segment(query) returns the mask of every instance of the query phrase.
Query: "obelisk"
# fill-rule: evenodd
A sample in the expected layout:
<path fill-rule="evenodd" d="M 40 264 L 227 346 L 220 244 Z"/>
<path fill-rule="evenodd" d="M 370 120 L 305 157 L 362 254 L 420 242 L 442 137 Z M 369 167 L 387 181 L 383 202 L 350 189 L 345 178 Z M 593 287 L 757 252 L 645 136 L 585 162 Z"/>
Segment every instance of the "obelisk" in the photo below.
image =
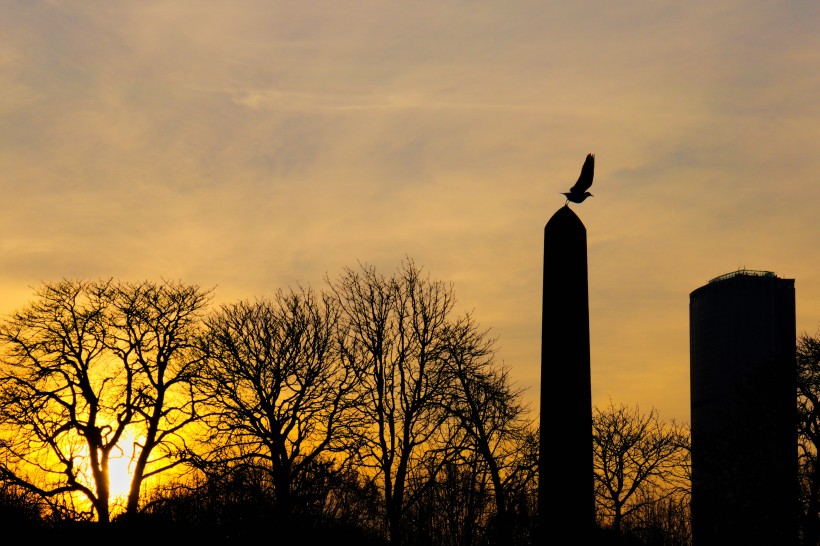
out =
<path fill-rule="evenodd" d="M 545 226 L 544 243 L 540 414 L 539 499 L 540 536 L 542 544 L 556 544 L 558 536 L 588 537 L 595 525 L 593 462 L 587 251 L 585 225 L 566 204 L 552 216 Z M 578 534 L 565 535 L 567 531 Z"/>

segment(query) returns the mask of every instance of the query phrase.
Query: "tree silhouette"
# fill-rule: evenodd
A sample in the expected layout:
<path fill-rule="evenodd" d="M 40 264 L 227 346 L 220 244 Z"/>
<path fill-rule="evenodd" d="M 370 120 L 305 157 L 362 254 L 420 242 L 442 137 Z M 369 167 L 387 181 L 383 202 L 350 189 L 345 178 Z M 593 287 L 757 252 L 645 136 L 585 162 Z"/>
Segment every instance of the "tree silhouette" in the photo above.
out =
<path fill-rule="evenodd" d="M 200 359 L 195 347 L 203 313 L 210 299 L 210 293 L 195 286 L 166 282 L 159 284 L 146 282 L 135 284 L 124 284 L 117 287 L 114 336 L 118 338 L 111 349 L 135 376 L 133 406 L 141 431 L 138 436 L 130 490 L 127 499 L 126 512 L 131 516 L 138 511 L 142 482 L 177 466 L 185 460 L 179 454 L 187 452 L 185 430 L 198 419 L 197 400 L 193 386 L 199 375 Z"/>
<path fill-rule="evenodd" d="M 331 286 L 339 302 L 347 335 L 344 340 L 343 355 L 360 378 L 357 411 L 362 422 L 356 443 L 352 447 L 364 468 L 374 470 L 381 482 L 391 545 L 402 543 L 405 512 L 419 491 L 411 485 L 427 483 L 426 479 L 409 481 L 414 474 L 434 472 L 444 463 L 444 452 L 434 443 L 440 427 L 447 417 L 442 405 L 446 378 L 442 367 L 443 345 L 447 332 L 447 318 L 453 307 L 454 297 L 452 286 L 425 278 L 411 260 L 406 260 L 392 277 L 384 277 L 371 266 L 362 265 L 359 270 L 347 268 Z"/>
<path fill-rule="evenodd" d="M 212 447 L 201 462 L 220 463 L 261 468 L 269 472 L 274 486 L 277 511 L 284 517 L 293 510 L 293 482 L 327 452 L 341 449 L 338 439 L 344 438 L 355 377 L 343 364 L 338 352 L 337 333 L 338 312 L 333 298 L 307 290 L 278 291 L 273 300 L 242 302 L 225 306 L 207 321 L 203 347 L 206 362 L 199 388 L 208 399 L 209 410 L 205 416 L 207 445 Z"/>
<path fill-rule="evenodd" d="M 606 409 L 593 408 L 593 438 L 596 503 L 598 510 L 598 519 L 608 523 L 613 531 L 620 531 L 624 518 L 648 504 L 667 499 L 688 491 L 688 435 L 683 426 L 674 423 L 666 424 L 660 421 L 657 411 L 653 408 L 648 414 L 641 414 L 639 407 L 616 406 L 611 402 Z"/>
<path fill-rule="evenodd" d="M 690 546 L 692 542 L 690 500 L 689 495 L 673 495 L 662 498 L 655 497 L 652 491 L 638 493 L 638 497 L 646 497 L 636 500 L 637 509 L 633 511 L 623 519 L 620 531 L 625 535 L 641 540 L 645 545 L 672 546 Z"/>
<path fill-rule="evenodd" d="M 110 458 L 120 449 L 127 429 L 134 437 L 137 463 L 127 506 L 133 511 L 137 507 L 142 480 L 177 464 L 169 461 L 181 428 L 190 421 L 192 408 L 173 385 L 189 378 L 183 354 L 195 315 L 207 302 L 206 294 L 197 288 L 167 283 L 118 284 L 111 281 L 63 281 L 43 284 L 37 291 L 35 301 L 0 325 L 2 364 L 0 368 L 0 478 L 52 500 L 52 508 L 69 510 L 79 517 L 110 521 Z M 88 509 L 77 503 L 76 493 L 91 503 Z"/>
<path fill-rule="evenodd" d="M 513 539 L 513 518 L 508 505 L 509 498 L 522 474 L 532 472 L 534 466 L 523 459 L 526 452 L 523 448 L 532 424 L 527 417 L 527 409 L 521 402 L 522 391 L 513 388 L 508 371 L 497 366 L 494 361 L 494 339 L 488 336 L 488 332 L 480 330 L 471 316 L 467 315 L 448 325 L 443 347 L 443 357 L 446 389 L 443 401 L 445 411 L 452 421 L 451 436 L 448 440 L 454 461 L 464 463 L 467 468 L 475 468 L 475 455 L 482 464 L 473 471 L 486 472 L 495 506 L 495 513 L 490 523 L 490 539 L 492 543 L 507 544 Z"/>
<path fill-rule="evenodd" d="M 123 536 L 145 540 L 157 533 L 172 540 L 191 538 L 224 542 L 251 537 L 275 524 L 282 540 L 352 538 L 359 543 L 470 545 L 529 544 L 534 540 L 540 431 L 533 423 L 507 368 L 495 362 L 495 339 L 468 314 L 455 316 L 453 285 L 432 280 L 408 258 L 388 277 L 370 267 L 346 268 L 325 293 L 302 288 L 277 291 L 273 297 L 224 305 L 209 314 L 210 290 L 173 282 L 64 281 L 42 284 L 32 302 L 0 324 L 0 487 L 0 514 L 22 514 L 49 536 L 111 540 Z M 124 505 L 111 495 L 110 461 L 122 453 L 130 455 L 131 489 Z M 95 519 L 110 525 L 88 525 Z"/>
<path fill-rule="evenodd" d="M 0 483 L 0 527 L 9 528 L 13 526 L 17 529 L 33 529 L 43 524 L 44 511 L 43 500 L 30 491 L 10 483 Z"/>
<path fill-rule="evenodd" d="M 798 406 L 798 455 L 801 492 L 801 520 L 802 544 L 813 545 L 820 543 L 820 462 L 817 457 L 820 450 L 820 335 L 812 336 L 804 334 L 799 337 L 797 345 L 797 384 Z"/>
<path fill-rule="evenodd" d="M 69 504 L 68 494 L 75 492 L 84 495 L 100 522 L 109 522 L 109 459 L 126 427 L 134 419 L 133 398 L 134 371 L 111 357 L 109 332 L 115 291 L 110 282 L 83 282 L 63 281 L 42 286 L 37 293 L 37 300 L 0 327 L 0 339 L 4 343 L 3 364 L 0 370 L 0 415 L 3 458 L 0 468 L 3 479 L 47 497 L 61 497 Z"/>

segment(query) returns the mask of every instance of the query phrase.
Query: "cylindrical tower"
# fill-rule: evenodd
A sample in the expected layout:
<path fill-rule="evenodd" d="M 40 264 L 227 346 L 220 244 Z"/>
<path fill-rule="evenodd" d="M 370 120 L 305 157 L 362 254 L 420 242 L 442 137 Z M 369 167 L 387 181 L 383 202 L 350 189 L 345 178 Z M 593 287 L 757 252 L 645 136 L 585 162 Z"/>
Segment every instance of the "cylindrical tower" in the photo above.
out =
<path fill-rule="evenodd" d="M 794 545 L 797 541 L 797 530 L 796 345 L 794 280 L 777 278 L 772 272 L 741 270 L 713 279 L 690 294 L 690 384 L 692 459 L 692 511 L 693 545 L 760 544 Z"/>

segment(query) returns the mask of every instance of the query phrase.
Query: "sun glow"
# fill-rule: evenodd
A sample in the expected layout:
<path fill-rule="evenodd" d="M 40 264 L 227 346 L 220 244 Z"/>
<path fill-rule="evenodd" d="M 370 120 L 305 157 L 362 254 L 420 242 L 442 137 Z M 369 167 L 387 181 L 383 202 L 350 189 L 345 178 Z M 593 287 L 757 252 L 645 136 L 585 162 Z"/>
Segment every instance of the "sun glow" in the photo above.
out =
<path fill-rule="evenodd" d="M 112 499 L 119 497 L 123 498 L 127 497 L 131 484 L 132 475 L 135 456 L 135 440 L 131 437 L 123 437 L 118 443 L 116 448 L 112 452 L 109 461 L 109 488 Z"/>

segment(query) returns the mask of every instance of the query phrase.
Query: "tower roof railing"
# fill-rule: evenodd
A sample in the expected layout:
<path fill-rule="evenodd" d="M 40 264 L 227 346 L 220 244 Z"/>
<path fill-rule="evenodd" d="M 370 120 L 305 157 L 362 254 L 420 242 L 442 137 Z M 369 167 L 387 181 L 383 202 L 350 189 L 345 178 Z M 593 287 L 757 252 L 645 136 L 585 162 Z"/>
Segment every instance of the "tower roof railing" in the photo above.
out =
<path fill-rule="evenodd" d="M 739 270 L 724 274 L 714 278 L 708 281 L 708 283 L 712 283 L 717 282 L 738 276 L 747 276 L 770 277 L 776 277 L 775 273 L 770 271 L 755 270 L 745 269 L 739 269 Z"/>

